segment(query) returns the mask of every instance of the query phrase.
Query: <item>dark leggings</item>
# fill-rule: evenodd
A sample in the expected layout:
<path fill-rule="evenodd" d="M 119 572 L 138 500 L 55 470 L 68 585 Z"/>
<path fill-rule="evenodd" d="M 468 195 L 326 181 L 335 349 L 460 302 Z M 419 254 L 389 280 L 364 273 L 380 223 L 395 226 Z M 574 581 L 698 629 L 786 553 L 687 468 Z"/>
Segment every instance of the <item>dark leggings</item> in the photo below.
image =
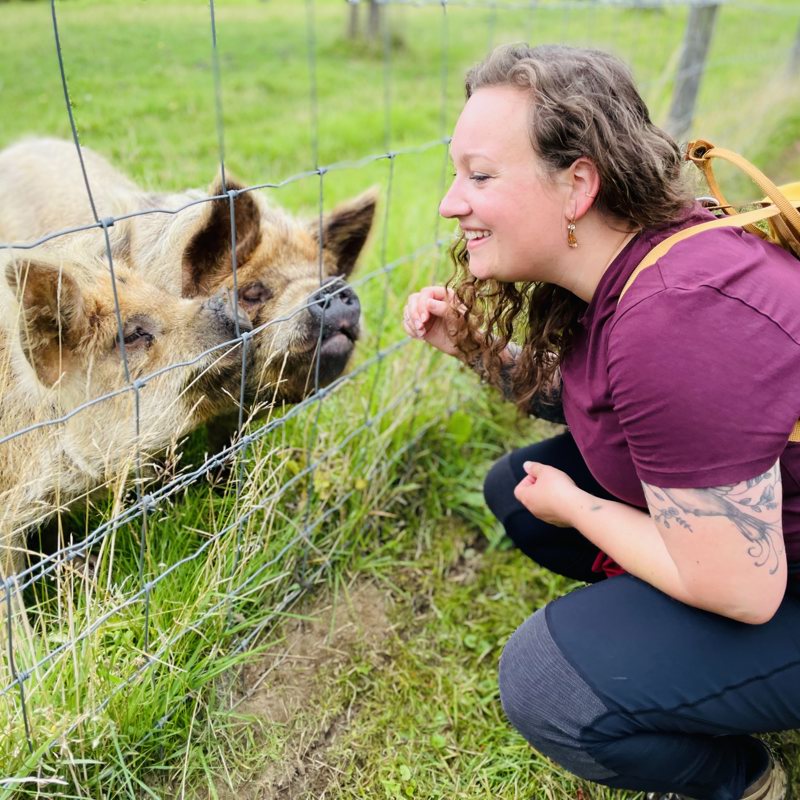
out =
<path fill-rule="evenodd" d="M 586 539 L 576 529 L 555 527 L 536 519 L 513 495 L 513 489 L 525 476 L 522 464 L 528 460 L 549 464 L 567 473 L 581 489 L 604 499 L 615 499 L 591 475 L 570 434 L 566 433 L 514 451 L 497 461 L 486 477 L 484 488 L 485 499 L 490 509 L 503 525 L 508 535 L 523 553 L 551 571 L 578 580 L 593 583 L 603 578 L 605 574 L 592 571 L 592 565 L 598 554 L 598 548 Z"/>
<path fill-rule="evenodd" d="M 642 791 L 678 792 L 700 800 L 737 800 L 768 763 L 766 749 L 752 734 L 800 727 L 800 594 L 788 593 L 774 618 L 764 625 L 748 625 L 682 604 L 630 575 L 605 579 L 591 569 L 598 550 L 574 529 L 555 528 L 536 519 L 513 498 L 513 488 L 523 475 L 521 462 L 532 459 L 564 469 L 583 489 L 608 498 L 591 476 L 568 433 L 504 456 L 492 469 L 486 479 L 486 501 L 520 549 L 537 562 L 563 575 L 593 583 L 550 603 L 523 622 L 506 645 L 500 663 L 500 697 L 509 720 L 535 748 L 577 775 L 612 787 Z"/>

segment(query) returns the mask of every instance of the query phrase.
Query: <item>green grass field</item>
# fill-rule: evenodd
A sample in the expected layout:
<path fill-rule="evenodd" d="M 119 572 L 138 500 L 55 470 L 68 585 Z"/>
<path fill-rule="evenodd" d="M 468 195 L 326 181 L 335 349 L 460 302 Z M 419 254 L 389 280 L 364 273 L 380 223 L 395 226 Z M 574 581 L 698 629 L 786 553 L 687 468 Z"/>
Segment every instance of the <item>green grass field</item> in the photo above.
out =
<path fill-rule="evenodd" d="M 449 268 L 434 241 L 451 233 L 436 211 L 448 174 L 444 142 L 462 104 L 462 75 L 493 43 L 563 41 L 611 49 L 631 62 L 657 120 L 665 120 L 686 17 L 685 8 L 640 9 L 542 2 L 531 8 L 399 5 L 388 8 L 389 33 L 383 41 L 347 40 L 347 3 L 229 0 L 215 4 L 226 168 L 250 185 L 291 181 L 267 194 L 288 209 L 314 217 L 321 191 L 325 208 L 374 184 L 382 190 L 378 226 L 356 275 L 366 326 L 352 380 L 258 440 L 232 468 L 244 478 L 238 492 L 200 480 L 151 512 L 140 563 L 141 523 L 119 526 L 96 549 L 96 577 L 70 567 L 28 591 L 30 637 L 15 650 L 17 669 L 31 671 L 22 698 L 17 685 L 0 695 L 0 768 L 8 797 L 439 798 L 622 797 L 576 781 L 532 753 L 503 719 L 496 690 L 496 663 L 504 641 L 531 610 L 569 588 L 505 547 L 482 504 L 480 488 L 485 468 L 502 449 L 544 434 L 543 425 L 522 421 L 458 369 L 414 343 L 404 345 L 399 319 L 407 291 L 448 276 Z M 80 138 L 142 184 L 154 190 L 207 186 L 217 170 L 220 152 L 208 3 L 70 1 L 56 4 L 66 72 Z M 780 0 L 760 9 L 732 4 L 721 9 L 693 133 L 740 149 L 777 175 L 800 177 L 800 96 L 784 75 L 798 21 L 793 0 Z M 70 135 L 54 45 L 50 5 L 45 2 L 0 2 L 0 96 L 3 106 L 0 147 L 30 134 Z M 98 508 L 66 520 L 66 532 L 78 538 L 103 522 L 111 509 Z M 310 80 L 308 8 L 313 7 L 315 81 Z M 791 761 L 798 762 L 798 743 L 783 736 Z M 202 455 L 202 433 L 183 446 Z M 338 165 L 323 176 L 307 173 L 320 165 Z M 399 348 L 372 364 L 380 348 Z"/>

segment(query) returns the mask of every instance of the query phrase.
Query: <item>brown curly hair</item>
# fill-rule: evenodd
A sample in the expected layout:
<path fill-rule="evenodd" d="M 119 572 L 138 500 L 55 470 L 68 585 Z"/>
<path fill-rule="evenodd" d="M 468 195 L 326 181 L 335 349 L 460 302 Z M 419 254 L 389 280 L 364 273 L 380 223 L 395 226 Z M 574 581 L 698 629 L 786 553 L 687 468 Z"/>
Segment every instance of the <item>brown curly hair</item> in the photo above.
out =
<path fill-rule="evenodd" d="M 632 230 L 663 227 L 677 219 L 693 200 L 690 190 L 682 175 L 682 160 L 677 144 L 663 131 L 652 124 L 647 107 L 638 92 L 629 69 L 616 57 L 598 50 L 558 46 L 509 45 L 498 48 L 466 74 L 466 99 L 479 89 L 492 86 L 513 86 L 528 90 L 532 107 L 529 119 L 531 146 L 550 176 L 570 166 L 577 159 L 584 156 L 596 164 L 601 185 L 593 207 Z M 524 411 L 535 397 L 542 397 L 552 385 L 559 366 L 574 340 L 586 303 L 560 286 L 544 283 L 509 283 L 477 279 L 469 273 L 466 243 L 463 236 L 450 248 L 456 271 L 449 282 L 464 309 L 463 315 L 454 315 L 449 326 L 461 356 L 495 385 L 503 386 Z M 523 345 L 510 372 L 500 356 L 516 335 Z"/>

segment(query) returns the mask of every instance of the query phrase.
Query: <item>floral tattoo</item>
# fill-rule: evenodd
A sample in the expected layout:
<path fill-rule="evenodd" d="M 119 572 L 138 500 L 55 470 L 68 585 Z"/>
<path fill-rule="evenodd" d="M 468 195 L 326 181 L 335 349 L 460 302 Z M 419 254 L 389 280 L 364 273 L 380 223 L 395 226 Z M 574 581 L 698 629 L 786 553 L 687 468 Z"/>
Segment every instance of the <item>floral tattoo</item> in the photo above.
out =
<path fill-rule="evenodd" d="M 652 518 L 659 525 L 669 530 L 674 524 L 692 532 L 691 517 L 722 517 L 731 522 L 748 543 L 747 551 L 758 567 L 767 565 L 771 575 L 778 571 L 783 544 L 781 520 L 781 507 L 782 489 L 780 468 L 777 462 L 770 470 L 755 478 L 732 485 L 703 489 L 664 489 L 642 483 Z"/>

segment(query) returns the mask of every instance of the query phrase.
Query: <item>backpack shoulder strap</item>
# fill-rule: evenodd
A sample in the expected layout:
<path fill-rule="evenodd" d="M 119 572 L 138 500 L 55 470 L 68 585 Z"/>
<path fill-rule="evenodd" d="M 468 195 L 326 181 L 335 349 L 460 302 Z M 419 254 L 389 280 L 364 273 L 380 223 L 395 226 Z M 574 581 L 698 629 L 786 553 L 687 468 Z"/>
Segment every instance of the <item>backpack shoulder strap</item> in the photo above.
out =
<path fill-rule="evenodd" d="M 633 271 L 624 286 L 618 299 L 618 304 L 640 273 L 666 254 L 677 243 L 702 232 L 724 227 L 743 227 L 779 214 L 780 210 L 777 206 L 771 205 L 769 206 L 716 219 L 681 230 L 661 242 L 648 252 Z"/>
<path fill-rule="evenodd" d="M 759 169 L 736 152 L 716 146 L 705 140 L 700 139 L 689 143 L 687 148 L 686 159 L 692 161 L 703 173 L 713 195 L 717 198 L 726 214 L 737 215 L 723 194 L 714 174 L 711 160 L 717 158 L 727 161 L 746 174 L 761 190 L 766 196 L 766 200 L 777 206 L 784 222 L 793 237 L 800 240 L 800 212 L 787 194 L 787 186 L 778 187 Z M 748 223 L 742 225 L 751 232 L 760 235 L 759 231 Z"/>

